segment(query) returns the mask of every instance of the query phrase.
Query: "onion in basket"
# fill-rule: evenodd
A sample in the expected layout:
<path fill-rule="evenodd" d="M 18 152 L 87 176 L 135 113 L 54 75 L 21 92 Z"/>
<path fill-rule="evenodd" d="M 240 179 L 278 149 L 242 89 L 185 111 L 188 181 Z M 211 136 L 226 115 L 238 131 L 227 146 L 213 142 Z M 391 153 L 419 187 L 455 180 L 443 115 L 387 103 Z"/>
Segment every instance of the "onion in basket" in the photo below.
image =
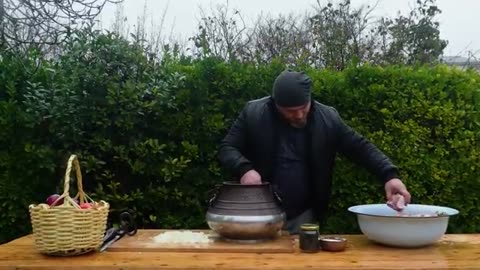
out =
<path fill-rule="evenodd" d="M 52 194 L 46 199 L 46 203 L 51 206 L 54 206 L 63 204 L 64 201 L 62 197 L 61 199 L 59 194 Z"/>

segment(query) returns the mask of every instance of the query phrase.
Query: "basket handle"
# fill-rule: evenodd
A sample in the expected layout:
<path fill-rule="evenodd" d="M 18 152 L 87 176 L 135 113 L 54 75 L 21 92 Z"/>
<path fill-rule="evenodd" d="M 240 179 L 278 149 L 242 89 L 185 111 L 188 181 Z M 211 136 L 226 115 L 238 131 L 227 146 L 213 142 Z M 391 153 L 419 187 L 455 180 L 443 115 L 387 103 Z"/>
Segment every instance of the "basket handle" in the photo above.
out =
<path fill-rule="evenodd" d="M 78 159 L 76 155 L 71 155 L 68 161 L 64 182 L 64 191 L 62 197 L 66 197 L 69 196 L 70 182 L 70 175 L 73 165 L 74 171 L 75 169 L 77 183 L 78 193 L 74 198 L 78 197 L 80 204 L 84 203 L 85 201 L 85 194 L 83 190 L 82 180 L 82 176 Z"/>

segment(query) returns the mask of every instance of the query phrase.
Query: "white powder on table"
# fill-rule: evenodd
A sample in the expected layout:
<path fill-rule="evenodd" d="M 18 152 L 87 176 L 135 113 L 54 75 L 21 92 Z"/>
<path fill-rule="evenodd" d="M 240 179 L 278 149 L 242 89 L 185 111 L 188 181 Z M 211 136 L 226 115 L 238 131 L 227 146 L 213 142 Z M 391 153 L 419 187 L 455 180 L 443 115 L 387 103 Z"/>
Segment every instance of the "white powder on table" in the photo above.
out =
<path fill-rule="evenodd" d="M 153 237 L 154 243 L 206 243 L 213 242 L 213 240 L 209 238 L 208 234 L 201 232 L 196 232 L 185 230 L 180 231 L 169 231 L 163 232 Z"/>

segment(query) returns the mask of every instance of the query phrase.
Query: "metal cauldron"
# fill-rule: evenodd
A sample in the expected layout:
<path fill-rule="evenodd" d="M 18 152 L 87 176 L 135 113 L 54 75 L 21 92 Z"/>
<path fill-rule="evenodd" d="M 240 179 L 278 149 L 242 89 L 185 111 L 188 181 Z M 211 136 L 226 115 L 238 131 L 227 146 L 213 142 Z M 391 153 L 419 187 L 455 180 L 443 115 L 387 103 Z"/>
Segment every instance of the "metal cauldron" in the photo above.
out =
<path fill-rule="evenodd" d="M 237 182 L 224 182 L 218 189 L 211 199 L 209 208 L 206 214 L 206 219 L 208 224 L 211 229 L 227 240 L 252 242 L 263 241 L 276 238 L 281 235 L 282 228 L 285 221 L 286 215 L 280 205 L 281 200 L 273 190 L 271 184 L 267 182 L 257 185 L 243 185 Z"/>

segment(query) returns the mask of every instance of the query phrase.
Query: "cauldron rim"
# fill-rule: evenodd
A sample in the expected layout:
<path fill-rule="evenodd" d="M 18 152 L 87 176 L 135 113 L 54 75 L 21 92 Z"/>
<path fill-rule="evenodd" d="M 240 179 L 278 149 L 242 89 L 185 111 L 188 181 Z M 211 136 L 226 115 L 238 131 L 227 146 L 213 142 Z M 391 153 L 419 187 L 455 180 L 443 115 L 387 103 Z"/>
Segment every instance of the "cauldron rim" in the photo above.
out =
<path fill-rule="evenodd" d="M 250 185 L 242 184 L 238 181 L 224 181 L 222 184 L 226 186 L 265 186 L 270 185 L 270 182 L 262 182 L 259 184 L 254 184 Z"/>

